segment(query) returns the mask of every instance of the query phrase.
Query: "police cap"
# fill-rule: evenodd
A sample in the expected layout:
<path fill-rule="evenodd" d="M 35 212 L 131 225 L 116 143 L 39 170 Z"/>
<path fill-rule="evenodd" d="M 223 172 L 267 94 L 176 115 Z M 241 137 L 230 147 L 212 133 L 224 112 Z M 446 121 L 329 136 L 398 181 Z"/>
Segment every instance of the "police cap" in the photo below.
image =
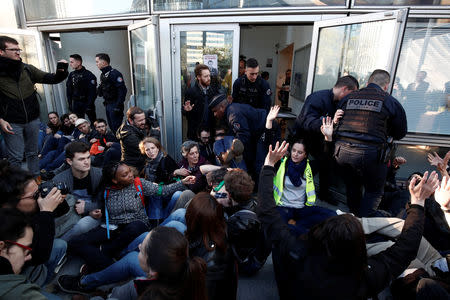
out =
<path fill-rule="evenodd" d="M 228 95 L 220 93 L 222 94 L 220 94 L 216 95 L 212 100 L 209 105 L 209 109 L 213 109 L 214 108 L 224 100 L 228 97 L 226 96 Z"/>

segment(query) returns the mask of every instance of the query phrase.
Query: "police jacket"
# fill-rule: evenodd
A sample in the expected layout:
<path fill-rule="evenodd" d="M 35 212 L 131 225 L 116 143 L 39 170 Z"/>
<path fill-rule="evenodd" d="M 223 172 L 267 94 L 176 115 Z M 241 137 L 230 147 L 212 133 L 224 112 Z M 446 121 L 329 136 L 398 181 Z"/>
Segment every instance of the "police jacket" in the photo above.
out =
<path fill-rule="evenodd" d="M 120 141 L 122 157 L 121 160 L 125 162 L 128 165 L 135 167 L 140 171 L 144 166 L 145 160 L 145 156 L 142 155 L 139 148 L 139 144 L 141 140 L 145 137 L 145 130 L 136 127 L 130 124 L 126 120 L 119 128 L 116 134 L 117 139 Z"/>
<path fill-rule="evenodd" d="M 230 247 L 228 246 L 226 250 L 222 251 L 218 249 L 213 241 L 209 241 L 209 246 L 214 250 L 208 251 L 205 246 L 203 239 L 201 238 L 189 242 L 189 253 L 190 257 L 199 257 L 204 259 L 207 267 L 206 278 L 206 286 L 209 300 L 221 300 L 236 299 L 237 287 L 237 271 L 235 265 L 235 261 Z"/>
<path fill-rule="evenodd" d="M 260 76 L 258 76 L 255 82 L 250 82 L 245 74 L 234 81 L 232 97 L 234 103 L 248 104 L 256 108 L 263 108 L 268 112 L 270 108 L 272 102 L 271 97 L 272 92 L 268 83 Z"/>
<path fill-rule="evenodd" d="M 225 114 L 228 125 L 233 131 L 235 135 L 244 145 L 248 150 L 252 140 L 261 136 L 265 129 L 265 124 L 267 113 L 265 109 L 258 109 L 254 108 L 248 104 L 234 103 L 230 103 L 226 108 Z"/>
<path fill-rule="evenodd" d="M 389 135 L 398 141 L 405 136 L 407 132 L 407 121 L 405 112 L 401 104 L 393 97 L 384 91 L 376 84 L 370 83 L 367 87 L 351 93 L 341 100 L 337 107 L 344 110 L 344 115 L 340 121 L 336 131 L 337 140 L 350 139 L 370 144 L 384 144 Z"/>
<path fill-rule="evenodd" d="M 101 69 L 100 84 L 98 88 L 98 96 L 103 97 L 107 104 L 113 104 L 117 107 L 118 106 L 123 105 L 127 91 L 124 81 L 123 76 L 118 70 L 114 69 L 110 66 L 107 66 Z"/>
<path fill-rule="evenodd" d="M 424 228 L 424 208 L 414 204 L 409 210 L 402 232 L 393 246 L 367 259 L 368 268 L 362 274 L 359 281 L 350 275 L 346 266 L 338 260 L 333 260 L 327 256 L 325 248 L 323 252 L 319 249 L 310 250 L 308 240 L 297 238 L 289 229 L 278 213 L 273 196 L 272 185 L 274 174 L 274 168 L 270 166 L 264 166 L 260 176 L 258 195 L 259 202 L 257 212 L 259 219 L 262 223 L 267 237 L 272 243 L 273 251 L 279 259 L 274 260 L 274 268 L 279 271 L 277 275 L 277 283 L 281 279 L 285 279 L 283 288 L 280 292 L 280 299 L 365 299 L 373 297 L 389 285 L 390 281 L 403 272 L 409 264 L 416 256 Z"/>
<path fill-rule="evenodd" d="M 320 128 L 322 124 L 322 119 L 328 116 L 333 117 L 336 111 L 337 102 L 334 101 L 334 95 L 332 89 L 327 90 L 320 90 L 309 95 L 306 99 L 301 111 L 296 120 L 294 127 L 296 136 L 304 139 L 307 144 L 310 153 L 314 155 L 322 151 L 323 145 L 322 147 L 323 136 L 321 133 Z"/>
<path fill-rule="evenodd" d="M 62 63 L 58 63 L 57 70 L 55 73 L 48 73 L 40 70 L 32 65 L 26 64 L 19 60 L 15 60 L 3 57 L 0 57 L 0 117 L 6 121 L 12 123 L 25 124 L 39 117 L 40 109 L 34 83 L 55 84 L 61 82 L 67 77 L 67 64 Z"/>
<path fill-rule="evenodd" d="M 187 90 L 185 96 L 185 101 L 190 101 L 191 105 L 194 105 L 191 111 L 184 111 L 188 124 L 187 137 L 192 140 L 197 140 L 197 131 L 200 126 L 205 125 L 209 127 L 209 128 L 213 128 L 214 120 L 208 106 L 214 96 L 218 94 L 219 91 L 213 86 L 208 87 L 205 95 L 197 80 L 194 85 Z"/>
<path fill-rule="evenodd" d="M 69 74 L 68 79 L 66 83 L 66 91 L 68 102 L 70 103 L 73 101 L 78 101 L 87 103 L 88 105 L 92 105 L 96 98 L 96 94 L 97 80 L 95 75 L 83 66 L 82 65 L 81 69 L 73 71 Z"/>

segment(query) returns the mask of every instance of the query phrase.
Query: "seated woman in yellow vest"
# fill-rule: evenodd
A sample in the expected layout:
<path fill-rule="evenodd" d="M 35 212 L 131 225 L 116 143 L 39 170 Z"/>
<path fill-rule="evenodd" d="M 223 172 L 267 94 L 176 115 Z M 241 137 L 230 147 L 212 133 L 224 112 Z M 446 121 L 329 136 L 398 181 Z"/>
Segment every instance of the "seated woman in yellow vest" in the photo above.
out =
<path fill-rule="evenodd" d="M 313 176 L 307 155 L 307 150 L 302 139 L 293 142 L 289 157 L 284 157 L 281 162 L 274 180 L 274 197 L 277 205 L 277 209 L 283 219 L 296 234 L 300 235 L 305 233 L 313 226 L 336 214 L 336 212 L 319 206 L 314 206 L 316 198 Z"/>

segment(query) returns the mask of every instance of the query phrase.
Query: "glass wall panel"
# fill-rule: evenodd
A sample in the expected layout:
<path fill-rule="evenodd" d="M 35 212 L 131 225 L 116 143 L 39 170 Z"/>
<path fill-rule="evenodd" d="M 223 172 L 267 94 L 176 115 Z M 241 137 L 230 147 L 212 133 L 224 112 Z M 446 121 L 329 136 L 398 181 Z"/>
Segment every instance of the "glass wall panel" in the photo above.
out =
<path fill-rule="evenodd" d="M 17 40 L 21 49 L 22 49 L 21 56 L 23 62 L 34 66 L 42 70 L 45 69 L 40 65 L 38 56 L 37 43 L 35 36 L 31 35 L 15 34 L 5 34 Z M 35 84 L 38 94 L 39 103 L 40 107 L 40 114 L 41 120 L 47 120 L 48 116 L 47 101 L 53 101 L 50 99 L 46 99 L 43 88 L 42 84 Z"/>
<path fill-rule="evenodd" d="M 395 28 L 396 20 L 390 19 L 391 20 L 376 21 L 372 22 L 328 27 L 320 29 L 318 48 L 313 85 L 313 91 L 331 88 L 335 83 L 338 77 L 346 75 L 351 75 L 358 79 L 360 86 L 365 86 L 368 79 L 372 71 L 379 68 L 386 69 L 390 62 L 389 60 L 392 42 L 395 37 Z"/>
<path fill-rule="evenodd" d="M 450 135 L 450 23 L 450 19 L 409 19 L 407 24 L 392 95 L 400 101 L 405 109 L 408 120 L 408 131 L 415 133 L 429 133 Z"/>
<path fill-rule="evenodd" d="M 137 13 L 144 13 L 149 12 L 148 4 L 148 0 L 79 0 L 75 1 L 71 0 L 23 0 L 25 11 L 27 21 L 35 21 L 61 19 L 83 17 Z"/>
<path fill-rule="evenodd" d="M 213 9 L 242 8 L 276 7 L 297 7 L 320 6 L 346 6 L 346 0 L 324 0 L 320 1 L 302 0 L 153 0 L 153 11 L 167 11 L 190 10 Z"/>
<path fill-rule="evenodd" d="M 355 2 L 354 6 L 385 6 L 389 5 L 404 6 L 422 6 L 445 5 L 450 5 L 450 1 L 448 0 L 355 0 Z"/>
<path fill-rule="evenodd" d="M 156 93 L 157 84 L 156 77 L 157 69 L 154 28 L 152 24 L 147 26 L 141 27 L 130 31 L 132 65 L 133 69 L 134 90 L 137 106 L 138 106 L 146 110 L 155 108 L 157 94 Z"/>

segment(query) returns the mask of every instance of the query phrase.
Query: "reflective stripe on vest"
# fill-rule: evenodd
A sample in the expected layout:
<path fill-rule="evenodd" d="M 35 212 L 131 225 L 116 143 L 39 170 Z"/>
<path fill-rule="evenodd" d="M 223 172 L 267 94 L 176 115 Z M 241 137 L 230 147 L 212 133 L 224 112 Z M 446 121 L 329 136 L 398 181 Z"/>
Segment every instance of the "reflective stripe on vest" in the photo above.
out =
<path fill-rule="evenodd" d="M 273 182 L 274 197 L 275 201 L 278 206 L 282 205 L 281 197 L 282 197 L 284 187 L 284 183 L 286 164 L 287 159 L 285 156 L 282 160 L 279 168 Z M 312 172 L 309 164 L 309 160 L 308 158 L 304 174 L 306 181 L 306 199 L 305 205 L 310 206 L 314 206 L 316 198 L 315 189 Z"/>

